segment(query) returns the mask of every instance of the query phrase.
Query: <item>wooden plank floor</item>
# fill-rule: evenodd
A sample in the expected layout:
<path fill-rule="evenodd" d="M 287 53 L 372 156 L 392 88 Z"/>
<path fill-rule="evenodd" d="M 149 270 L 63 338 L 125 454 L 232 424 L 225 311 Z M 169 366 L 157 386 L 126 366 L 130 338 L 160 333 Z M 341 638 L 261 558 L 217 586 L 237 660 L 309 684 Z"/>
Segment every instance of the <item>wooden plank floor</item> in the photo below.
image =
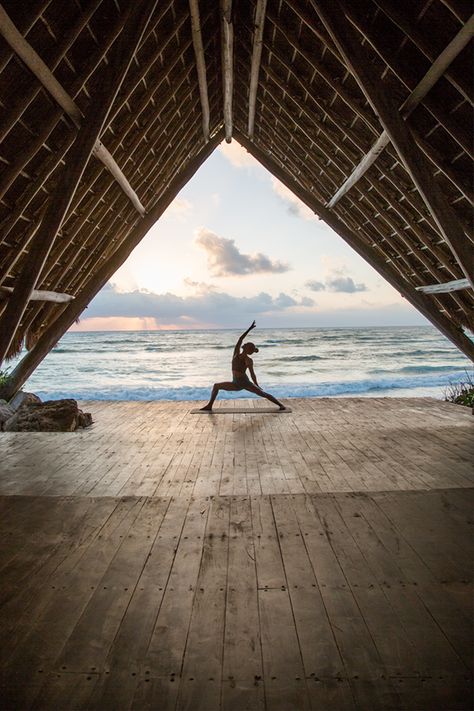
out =
<path fill-rule="evenodd" d="M 82 403 L 95 416 L 94 428 L 80 433 L 0 434 L 0 708 L 60 710 L 191 709 L 214 711 L 334 709 L 441 711 L 472 708 L 472 542 L 474 419 L 467 409 L 428 399 L 291 400 L 293 412 L 284 415 L 258 414 L 258 401 L 240 401 L 256 413 L 201 417 L 188 415 L 195 403 Z"/>

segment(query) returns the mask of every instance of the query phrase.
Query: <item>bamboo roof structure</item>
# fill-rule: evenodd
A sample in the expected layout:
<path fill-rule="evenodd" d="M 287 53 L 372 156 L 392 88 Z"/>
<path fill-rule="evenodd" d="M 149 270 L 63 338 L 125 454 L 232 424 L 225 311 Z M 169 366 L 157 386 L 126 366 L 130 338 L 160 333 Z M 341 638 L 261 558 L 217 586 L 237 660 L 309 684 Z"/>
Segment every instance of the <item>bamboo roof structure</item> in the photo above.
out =
<path fill-rule="evenodd" d="M 14 373 L 17 386 L 22 383 L 115 272 L 194 173 L 223 139 L 239 142 L 343 238 L 468 356 L 474 359 L 474 346 L 465 331 L 474 328 L 474 248 L 472 232 L 472 39 L 474 24 L 470 4 L 462 0 L 357 0 L 219 0 L 143 0 L 133 3 L 122 0 L 31 0 L 27 3 L 6 0 L 0 7 L 0 225 L 0 361 L 18 353 L 24 341 L 29 351 Z M 52 291 L 58 299 L 39 300 L 37 294 Z"/>

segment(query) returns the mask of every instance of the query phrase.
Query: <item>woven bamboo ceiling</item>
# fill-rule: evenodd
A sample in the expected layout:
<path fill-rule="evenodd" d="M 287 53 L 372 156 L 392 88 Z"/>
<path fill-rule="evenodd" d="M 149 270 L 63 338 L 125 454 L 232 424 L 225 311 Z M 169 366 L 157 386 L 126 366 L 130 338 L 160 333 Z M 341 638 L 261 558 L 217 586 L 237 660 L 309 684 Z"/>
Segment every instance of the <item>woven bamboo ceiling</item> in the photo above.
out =
<path fill-rule="evenodd" d="M 474 328 L 473 255 L 471 228 L 472 168 L 472 17 L 468 0 L 267 0 L 171 0 L 28 0 L 7 0 L 0 14 L 1 163 L 0 250 L 0 358 L 16 353 L 24 339 L 30 351 L 27 371 L 34 368 L 121 264 L 174 197 L 224 137 L 237 140 L 307 204 L 471 358 L 474 349 L 463 329 Z M 417 288 L 450 283 L 442 294 Z"/>

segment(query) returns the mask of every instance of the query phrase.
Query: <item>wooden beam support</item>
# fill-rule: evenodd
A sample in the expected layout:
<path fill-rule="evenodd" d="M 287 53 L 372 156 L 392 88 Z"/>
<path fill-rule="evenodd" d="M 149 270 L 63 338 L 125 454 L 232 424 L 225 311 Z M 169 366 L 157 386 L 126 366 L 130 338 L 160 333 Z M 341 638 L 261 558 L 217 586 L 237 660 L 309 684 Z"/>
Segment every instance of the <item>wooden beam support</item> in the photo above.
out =
<path fill-rule="evenodd" d="M 357 31 L 357 37 L 363 45 L 368 43 L 371 47 L 397 78 L 410 92 L 415 88 L 417 82 L 412 67 L 408 67 L 403 58 L 403 53 L 400 54 L 392 49 L 389 43 L 383 41 L 383 36 L 370 24 L 365 21 L 359 3 L 345 3 L 344 12 L 346 17 Z M 447 132 L 469 156 L 473 158 L 472 133 L 467 126 L 461 125 L 453 112 L 448 110 L 441 102 L 437 101 L 428 94 L 425 98 L 423 106 L 432 116 L 437 124 Z M 380 76 L 376 75 L 379 82 Z M 311 0 L 314 6 L 315 0 Z"/>
<path fill-rule="evenodd" d="M 146 7 L 141 3 L 129 6 L 127 10 L 127 20 L 122 33 L 112 49 L 107 68 L 103 73 L 102 82 L 96 94 L 92 97 L 84 120 L 75 142 L 66 155 L 62 184 L 56 200 L 51 199 L 40 227 L 30 245 L 29 251 L 11 297 L 0 321 L 0 365 L 7 355 L 16 332 L 58 232 L 65 217 L 73 197 L 95 145 L 102 131 L 114 100 L 125 76 L 156 4 L 157 0 L 148 0 Z"/>
<path fill-rule="evenodd" d="M 225 139 L 227 143 L 231 143 L 233 130 L 233 35 L 232 12 L 232 0 L 220 0 L 221 20 L 222 61 L 223 89 L 223 106 L 225 133 Z"/>
<path fill-rule="evenodd" d="M 25 64 L 41 83 L 67 115 L 71 118 L 75 125 L 79 128 L 83 118 L 80 110 L 74 101 L 57 80 L 38 54 L 24 38 L 12 22 L 2 6 L 0 4 L 0 33 Z M 92 152 L 104 165 L 108 169 L 137 210 L 143 217 L 145 210 L 134 190 L 113 157 L 98 139 Z"/>
<path fill-rule="evenodd" d="M 403 5 L 393 2 L 393 0 L 374 0 L 376 4 L 380 9 L 411 41 L 417 48 L 422 53 L 432 62 L 438 62 L 430 45 L 430 41 L 420 29 L 403 12 Z M 469 85 L 469 77 L 461 77 L 460 72 L 456 72 L 452 69 L 448 71 L 448 67 L 452 60 L 449 60 L 446 65 L 444 73 L 446 80 L 450 82 L 468 102 L 472 104 L 472 93 Z M 453 41 L 447 46 L 450 47 L 454 42 L 459 45 L 459 50 L 456 46 L 452 46 L 452 50 L 457 56 L 467 43 L 472 36 L 472 29 L 474 18 L 472 14 L 468 21 L 464 23 L 462 29 L 457 34 Z"/>
<path fill-rule="evenodd" d="M 82 289 L 73 302 L 67 305 L 65 309 L 38 340 L 31 350 L 27 353 L 11 373 L 8 382 L 0 392 L 0 397 L 10 399 L 21 387 L 49 352 L 85 309 L 94 297 L 109 280 L 160 217 L 178 193 L 189 181 L 222 140 L 223 134 L 222 130 L 214 134 L 195 156 L 191 158 L 183 168 L 179 167 L 173 178 L 169 182 L 166 190 L 142 221 L 138 223 L 120 246 L 99 269 Z"/>
<path fill-rule="evenodd" d="M 417 291 L 420 291 L 424 293 L 448 293 L 459 290 L 470 288 L 470 285 L 467 279 L 460 279 L 456 280 L 453 280 L 449 282 L 431 285 L 422 286 L 416 287 Z"/>
<path fill-rule="evenodd" d="M 202 38 L 200 18 L 198 0 L 189 0 L 189 5 L 191 18 L 192 38 L 195 56 L 201 104 L 202 112 L 202 117 L 203 135 L 206 142 L 209 140 L 209 130 L 210 116 L 205 59 Z"/>
<path fill-rule="evenodd" d="M 30 301 L 45 301 L 57 303 L 66 303 L 73 300 L 74 296 L 67 294 L 44 290 L 33 290 L 30 297 Z M 0 299 L 6 299 L 10 297 L 14 290 L 13 287 L 8 287 L 2 286 L 0 289 Z"/>
<path fill-rule="evenodd" d="M 436 59 L 428 71 L 400 107 L 400 114 L 406 119 L 445 72 L 447 68 L 467 44 L 474 35 L 474 14 Z M 334 207 L 343 195 L 347 193 L 371 166 L 390 141 L 389 135 L 384 130 L 370 150 L 362 159 L 351 174 L 341 186 L 328 203 L 329 208 Z"/>
<path fill-rule="evenodd" d="M 359 235 L 348 227 L 334 212 L 330 210 L 311 192 L 289 175 L 269 153 L 264 151 L 237 130 L 234 138 L 268 170 L 299 198 L 321 219 L 329 226 L 343 239 L 389 283 L 400 293 L 469 358 L 474 361 L 474 343 L 461 329 L 456 327 L 450 320 L 436 308 L 430 298 L 419 292 L 407 281 L 403 281 L 388 263 L 377 256 L 376 252 L 363 242 Z"/>
<path fill-rule="evenodd" d="M 441 234 L 451 249 L 466 277 L 474 288 L 474 257 L 466 236 L 456 214 L 439 186 L 433 178 L 422 153 L 419 149 L 408 125 L 400 115 L 393 99 L 384 93 L 379 78 L 367 58 L 354 28 L 345 16 L 344 11 L 338 0 L 311 0 L 314 7 L 358 83 L 377 115 L 429 210 L 439 229 Z"/>
<path fill-rule="evenodd" d="M 360 180 L 381 154 L 390 141 L 388 134 L 384 131 L 366 154 L 352 172 L 346 179 L 327 203 L 327 207 L 331 209 L 336 206 L 340 199 Z"/>
<path fill-rule="evenodd" d="M 256 103 L 261 59 L 263 44 L 263 35 L 265 19 L 267 0 L 257 0 L 254 19 L 254 32 L 251 65 L 249 95 L 248 134 L 250 138 L 253 138 L 255 121 Z"/>

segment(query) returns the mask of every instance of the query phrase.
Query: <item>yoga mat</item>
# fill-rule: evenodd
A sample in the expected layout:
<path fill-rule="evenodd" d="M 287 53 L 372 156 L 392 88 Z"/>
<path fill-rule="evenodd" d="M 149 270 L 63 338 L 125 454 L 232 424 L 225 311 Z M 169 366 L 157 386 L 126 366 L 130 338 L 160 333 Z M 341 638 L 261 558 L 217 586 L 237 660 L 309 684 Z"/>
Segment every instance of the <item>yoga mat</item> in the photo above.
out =
<path fill-rule="evenodd" d="M 269 413 L 278 414 L 292 413 L 291 407 L 284 410 L 280 410 L 275 408 L 234 408 L 220 407 L 209 411 L 205 411 L 198 409 L 191 410 L 189 414 L 199 414 L 203 415 L 216 414 L 271 414 Z"/>

